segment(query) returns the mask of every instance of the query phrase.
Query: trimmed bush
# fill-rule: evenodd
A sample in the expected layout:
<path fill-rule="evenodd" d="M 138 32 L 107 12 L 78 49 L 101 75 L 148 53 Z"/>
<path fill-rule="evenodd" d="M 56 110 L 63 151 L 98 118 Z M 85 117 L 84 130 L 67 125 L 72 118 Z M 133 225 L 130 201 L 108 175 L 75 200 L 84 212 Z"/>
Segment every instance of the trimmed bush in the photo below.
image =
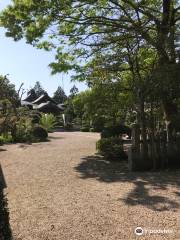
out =
<path fill-rule="evenodd" d="M 64 129 L 68 131 L 68 130 L 72 130 L 73 128 L 73 124 L 71 123 L 67 123 L 64 125 Z"/>
<path fill-rule="evenodd" d="M 109 138 L 103 138 L 99 140 L 96 144 L 96 148 L 100 154 L 104 156 L 106 159 L 111 160 L 126 160 L 127 158 L 127 156 L 123 149 L 122 140 L 120 138 L 116 137 L 113 137 Z"/>
<path fill-rule="evenodd" d="M 8 143 L 12 143 L 13 141 L 12 136 L 10 135 L 6 136 L 0 136 L 0 145 L 2 145 Z"/>
<path fill-rule="evenodd" d="M 109 138 L 115 136 L 114 133 L 115 132 L 113 132 L 109 129 L 103 129 L 103 131 L 101 133 L 101 138 Z"/>
<path fill-rule="evenodd" d="M 37 139 L 40 140 L 46 140 L 48 136 L 48 133 L 45 128 L 44 128 L 40 126 L 35 126 L 32 131 L 33 136 Z"/>
<path fill-rule="evenodd" d="M 104 117 L 99 117 L 101 116 L 98 117 L 93 120 L 92 127 L 94 128 L 94 132 L 102 132 L 102 131 L 104 128 L 105 121 Z"/>
<path fill-rule="evenodd" d="M 88 130 L 91 132 L 96 132 L 96 130 L 92 127 Z"/>
<path fill-rule="evenodd" d="M 90 131 L 89 127 L 85 126 L 81 127 L 80 131 L 83 132 L 89 132 Z"/>
<path fill-rule="evenodd" d="M 130 138 L 131 136 L 131 129 L 129 127 L 122 125 L 118 125 L 116 126 L 112 126 L 104 128 L 102 132 L 101 133 L 101 138 L 104 138 L 117 137 L 121 134 L 127 134 Z"/>
<path fill-rule="evenodd" d="M 0 145 L 1 145 L 5 144 L 5 140 L 3 136 L 0 136 Z"/>
<path fill-rule="evenodd" d="M 32 119 L 32 123 L 35 124 L 39 124 L 41 119 L 41 114 L 36 112 L 32 112 L 30 115 L 30 116 Z"/>

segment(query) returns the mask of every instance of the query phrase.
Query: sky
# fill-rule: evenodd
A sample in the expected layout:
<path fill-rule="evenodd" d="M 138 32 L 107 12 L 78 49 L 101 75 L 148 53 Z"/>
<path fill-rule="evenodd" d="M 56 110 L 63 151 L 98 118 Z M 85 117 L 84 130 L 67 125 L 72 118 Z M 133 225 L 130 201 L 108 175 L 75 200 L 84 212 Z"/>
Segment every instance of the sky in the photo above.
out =
<path fill-rule="evenodd" d="M 39 50 L 35 48 L 30 45 L 25 43 L 25 40 L 23 40 L 16 42 L 11 38 L 5 37 L 5 29 L 0 28 L 0 75 L 4 75 L 9 74 L 8 78 L 9 78 L 11 82 L 15 84 L 17 90 L 22 83 L 24 83 L 24 89 L 27 90 L 34 86 L 35 82 L 38 81 L 42 84 L 43 88 L 52 96 L 53 92 L 56 90 L 59 85 L 63 88 L 66 94 L 68 95 L 70 90 L 74 84 L 78 87 L 79 91 L 83 91 L 87 88 L 85 83 L 73 82 L 70 81 L 71 77 L 71 74 L 59 74 L 52 76 L 51 74 L 51 70 L 48 66 L 54 59 L 53 53 L 47 52 L 43 50 Z M 11 2 L 11 0 L 0 0 L 0 10 L 2 10 L 5 6 Z"/>

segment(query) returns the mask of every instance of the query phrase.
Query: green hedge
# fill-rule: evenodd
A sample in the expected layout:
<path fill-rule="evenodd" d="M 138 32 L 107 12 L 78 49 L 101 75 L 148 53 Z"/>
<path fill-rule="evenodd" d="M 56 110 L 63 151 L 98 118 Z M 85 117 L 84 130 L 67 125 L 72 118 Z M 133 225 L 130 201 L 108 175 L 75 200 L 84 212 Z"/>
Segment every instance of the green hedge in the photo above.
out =
<path fill-rule="evenodd" d="M 82 126 L 84 127 L 81 127 L 80 131 L 83 132 L 89 132 L 90 130 L 91 129 L 87 126 Z"/>
<path fill-rule="evenodd" d="M 129 127 L 122 125 L 116 125 L 114 126 L 110 126 L 103 129 L 101 133 L 101 138 L 104 138 L 117 137 L 121 134 L 128 134 L 130 138 L 131 136 L 131 129 Z"/>
<path fill-rule="evenodd" d="M 12 136 L 10 135 L 6 136 L 0 136 L 0 145 L 2 145 L 8 143 L 12 143 L 13 141 Z"/>
<path fill-rule="evenodd" d="M 68 131 L 69 130 L 73 130 L 73 124 L 71 123 L 67 123 L 64 125 L 64 129 Z"/>
<path fill-rule="evenodd" d="M 111 160 L 123 160 L 127 159 L 127 156 L 123 149 L 122 140 L 120 138 L 116 137 L 113 137 L 109 138 L 103 138 L 99 140 L 96 144 L 96 148 L 100 154 L 104 156 L 106 159 Z"/>
<path fill-rule="evenodd" d="M 40 126 L 35 126 L 32 131 L 32 133 L 33 137 L 37 139 L 38 140 L 42 141 L 47 139 L 48 135 L 48 133 L 46 129 Z"/>

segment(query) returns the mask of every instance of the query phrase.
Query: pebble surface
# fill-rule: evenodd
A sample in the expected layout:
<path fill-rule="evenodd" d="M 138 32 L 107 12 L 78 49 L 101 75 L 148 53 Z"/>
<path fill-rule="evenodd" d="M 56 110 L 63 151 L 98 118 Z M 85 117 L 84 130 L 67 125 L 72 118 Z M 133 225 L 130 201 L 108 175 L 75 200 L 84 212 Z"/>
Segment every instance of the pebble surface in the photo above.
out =
<path fill-rule="evenodd" d="M 173 239 L 180 240 L 180 172 L 176 171 L 172 172 L 152 173 L 129 173 L 126 168 L 125 164 L 121 162 L 110 163 L 95 154 L 95 146 L 96 142 L 99 138 L 99 134 L 93 133 L 67 132 L 56 132 L 50 134 L 50 142 L 36 143 L 31 145 L 21 144 L 9 145 L 3 146 L 7 151 L 0 152 L 0 163 L 5 179 L 7 187 L 4 191 L 7 197 L 10 221 L 10 225 L 14 240 L 124 240 L 142 239 L 149 240 Z M 143 236 L 137 236 L 134 232 L 136 227 L 142 227 L 144 231 Z M 162 233 L 152 232 L 155 230 L 166 230 L 171 232 Z"/>

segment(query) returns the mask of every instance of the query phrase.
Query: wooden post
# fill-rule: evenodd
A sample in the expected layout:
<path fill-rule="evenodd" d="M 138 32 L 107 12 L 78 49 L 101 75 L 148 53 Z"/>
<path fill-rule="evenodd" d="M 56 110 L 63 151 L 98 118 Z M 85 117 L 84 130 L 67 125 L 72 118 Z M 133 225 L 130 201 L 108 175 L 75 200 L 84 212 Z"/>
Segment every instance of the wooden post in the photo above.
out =
<path fill-rule="evenodd" d="M 135 150 L 136 148 L 136 152 L 140 152 L 140 128 L 138 124 L 134 124 L 132 127 L 132 146 Z"/>
<path fill-rule="evenodd" d="M 140 128 L 137 124 L 133 126 L 132 131 L 132 146 L 129 150 L 128 159 L 129 170 L 132 171 L 143 171 L 148 170 L 152 168 L 152 163 L 148 157 L 146 158 L 144 158 L 143 149 L 144 151 L 142 144 L 140 140 Z"/>

